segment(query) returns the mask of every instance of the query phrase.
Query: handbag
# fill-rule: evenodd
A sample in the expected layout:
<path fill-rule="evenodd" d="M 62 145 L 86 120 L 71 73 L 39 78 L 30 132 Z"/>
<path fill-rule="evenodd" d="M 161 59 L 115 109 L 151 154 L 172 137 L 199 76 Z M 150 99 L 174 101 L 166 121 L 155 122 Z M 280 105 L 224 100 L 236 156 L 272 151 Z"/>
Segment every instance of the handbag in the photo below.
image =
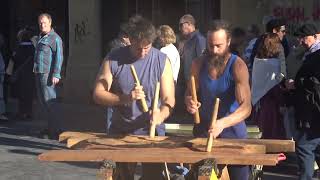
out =
<path fill-rule="evenodd" d="M 20 73 L 25 65 L 31 60 L 33 56 L 29 56 L 26 61 L 13 72 L 9 78 L 9 82 L 11 83 L 15 83 L 16 82 L 18 78 Z"/>

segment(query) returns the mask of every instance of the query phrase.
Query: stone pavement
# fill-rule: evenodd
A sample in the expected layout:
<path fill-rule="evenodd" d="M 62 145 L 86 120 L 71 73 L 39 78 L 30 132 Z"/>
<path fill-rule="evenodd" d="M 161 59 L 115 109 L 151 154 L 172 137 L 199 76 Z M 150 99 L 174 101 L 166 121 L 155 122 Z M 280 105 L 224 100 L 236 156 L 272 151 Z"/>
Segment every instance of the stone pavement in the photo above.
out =
<path fill-rule="evenodd" d="M 0 180 L 71 180 L 75 179 L 80 180 L 92 180 L 97 179 L 97 175 L 100 165 L 97 163 L 82 162 L 84 163 L 69 163 L 47 162 L 42 162 L 38 161 L 37 156 L 41 153 L 49 150 L 58 149 L 64 149 L 65 145 L 53 140 L 42 139 L 36 137 L 40 122 L 35 121 L 25 122 L 15 120 L 10 122 L 0 122 Z M 296 172 L 296 167 L 294 163 L 283 164 L 275 168 L 270 166 L 264 173 L 263 180 L 290 180 L 297 179 Z"/>
<path fill-rule="evenodd" d="M 32 129 L 32 126 L 27 126 L 25 122 L 21 125 L 15 122 L 13 123 L 0 123 L 0 180 L 75 180 L 73 179 L 83 180 L 97 179 L 97 174 L 99 167 L 99 163 L 67 163 L 45 162 L 40 162 L 36 156 L 43 152 L 54 149 L 63 149 L 64 145 L 53 140 L 41 139 L 33 136 L 35 129 Z"/>

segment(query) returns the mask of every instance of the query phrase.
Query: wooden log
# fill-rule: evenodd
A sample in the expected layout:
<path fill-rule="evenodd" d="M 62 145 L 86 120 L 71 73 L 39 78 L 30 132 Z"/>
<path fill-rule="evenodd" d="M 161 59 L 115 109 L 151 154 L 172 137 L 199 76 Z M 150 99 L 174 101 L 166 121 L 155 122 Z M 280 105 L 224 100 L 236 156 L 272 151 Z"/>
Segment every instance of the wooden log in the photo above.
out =
<path fill-rule="evenodd" d="M 87 139 L 95 137 L 95 138 L 100 137 L 106 137 L 108 136 L 104 133 L 100 133 L 88 132 L 82 132 L 66 131 L 68 132 L 64 132 L 59 135 L 59 142 L 63 142 L 72 137 L 81 137 L 85 138 L 86 137 Z"/>
<path fill-rule="evenodd" d="M 192 98 L 194 102 L 198 102 L 197 97 L 196 87 L 195 80 L 194 76 L 191 76 L 190 80 L 191 86 L 191 92 Z M 199 124 L 200 122 L 200 118 L 199 111 L 196 111 L 194 114 L 194 122 L 195 124 Z"/>
<path fill-rule="evenodd" d="M 38 156 L 39 160 L 44 161 L 68 161 L 72 162 L 81 161 L 87 161 L 100 162 L 104 160 L 111 160 L 117 162 L 142 162 L 165 163 L 163 162 L 172 163 L 180 162 L 183 163 L 195 163 L 205 159 L 209 159 L 212 158 L 216 160 L 218 164 L 241 165 L 252 165 L 256 164 L 273 166 L 278 163 L 278 154 L 239 154 L 221 153 L 217 154 L 212 152 L 211 153 L 205 152 L 198 152 L 187 149 L 181 149 L 179 150 L 171 149 L 143 148 L 137 148 L 139 149 L 115 150 L 54 150 L 46 152 Z"/>
<path fill-rule="evenodd" d="M 140 82 L 134 67 L 133 65 L 130 66 L 132 74 L 134 78 L 135 82 L 137 86 L 140 86 Z M 139 101 L 141 101 L 141 105 L 142 105 L 143 112 L 148 112 L 148 108 L 145 98 L 143 98 Z"/>
<path fill-rule="evenodd" d="M 106 144 L 115 143 L 114 145 L 120 144 L 121 145 L 125 145 L 126 143 L 135 144 L 133 143 L 144 144 L 151 144 L 162 143 L 167 145 L 170 144 L 178 144 L 178 145 L 182 143 L 189 144 L 189 146 L 193 144 L 199 148 L 206 148 L 207 138 L 194 138 L 186 136 L 158 136 L 152 139 L 148 136 L 137 136 L 133 135 L 127 136 L 108 136 L 104 134 L 97 133 L 97 135 L 94 135 L 91 133 L 88 134 L 91 136 L 93 136 L 82 141 L 87 142 L 94 142 L 98 141 L 101 144 Z M 214 147 L 220 145 L 228 145 L 250 144 L 265 145 L 267 153 L 280 152 L 295 152 L 295 142 L 291 140 L 283 140 L 261 139 L 226 139 L 218 138 L 213 141 Z M 68 135 L 73 137 L 78 133 L 74 132 L 65 132 L 61 138 L 67 138 Z M 81 138 L 88 135 L 85 133 L 80 133 L 79 137 Z"/>
<path fill-rule="evenodd" d="M 203 148 L 193 147 L 175 147 L 171 146 L 167 147 L 156 146 L 152 147 L 139 146 L 129 146 L 131 147 L 125 146 L 114 146 L 95 144 L 87 144 L 78 149 L 89 150 L 117 150 L 138 149 L 143 149 L 147 148 L 160 149 L 173 149 L 176 151 L 180 151 L 180 149 L 183 153 L 184 149 L 186 149 L 191 150 L 197 152 L 205 152 Z M 261 145 L 254 145 L 250 144 L 252 145 L 240 145 L 234 146 L 236 145 L 230 145 L 216 146 L 212 151 L 212 152 L 217 154 L 222 153 L 229 153 L 230 155 L 235 154 L 240 154 L 238 153 L 245 154 L 265 154 L 265 146 Z"/>
<path fill-rule="evenodd" d="M 194 142 L 194 139 L 183 137 L 177 137 L 173 136 L 169 137 L 163 136 L 156 136 L 155 138 L 151 138 L 147 136 L 137 136 L 131 135 L 133 136 L 129 136 L 110 138 L 93 138 L 84 140 L 80 138 L 75 138 L 71 138 L 67 141 L 72 140 L 72 142 L 77 142 L 78 139 L 78 144 L 67 144 L 68 148 L 72 147 L 74 149 L 86 149 L 89 147 L 92 149 L 113 149 L 136 148 L 179 148 L 184 147 L 192 149 L 196 151 L 204 151 L 205 147 L 200 140 Z M 218 149 L 213 152 L 224 152 L 222 151 L 228 152 L 237 153 L 237 151 L 243 153 L 266 153 L 266 147 L 263 145 L 249 144 L 243 143 L 218 141 L 214 143 L 213 147 Z"/>
<path fill-rule="evenodd" d="M 212 114 L 211 127 L 214 127 L 216 123 L 218 112 L 220 100 L 221 99 L 217 98 L 216 99 L 214 107 Z M 213 135 L 210 133 L 208 137 L 206 150 L 207 152 L 211 152 L 212 148 L 213 139 L 214 139 Z"/>
<path fill-rule="evenodd" d="M 160 84 L 161 83 L 157 82 L 155 91 L 155 95 L 153 103 L 153 112 L 157 110 L 158 108 L 159 90 L 160 92 Z M 155 137 L 155 133 L 156 125 L 152 123 L 151 124 L 150 130 L 149 134 L 150 138 L 154 138 Z"/>

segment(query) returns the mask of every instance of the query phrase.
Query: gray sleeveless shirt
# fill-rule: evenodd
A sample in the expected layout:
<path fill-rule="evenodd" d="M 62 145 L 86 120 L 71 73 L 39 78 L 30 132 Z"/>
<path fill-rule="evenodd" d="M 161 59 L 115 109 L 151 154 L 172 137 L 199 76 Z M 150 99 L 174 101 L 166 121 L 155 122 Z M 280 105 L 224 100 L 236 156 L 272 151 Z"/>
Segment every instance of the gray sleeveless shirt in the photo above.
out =
<path fill-rule="evenodd" d="M 135 84 L 133 76 L 130 69 L 130 65 L 134 65 L 136 72 L 144 91 L 146 98 L 145 97 L 149 109 L 151 109 L 156 83 L 160 81 L 165 65 L 166 55 L 158 50 L 152 47 L 149 52 L 145 57 L 136 60 L 132 55 L 130 51 L 129 46 L 125 47 L 122 47 L 112 51 L 107 57 L 110 61 L 110 67 L 113 78 L 113 80 L 111 88 L 111 92 L 118 94 L 130 94 L 134 88 Z M 143 113 L 142 108 L 140 101 L 134 101 L 128 104 L 116 106 L 113 107 L 112 122 L 110 129 L 110 133 L 126 133 L 143 134 L 147 133 L 150 125 L 150 117 L 149 113 Z M 145 132 L 136 132 L 141 130 Z"/>

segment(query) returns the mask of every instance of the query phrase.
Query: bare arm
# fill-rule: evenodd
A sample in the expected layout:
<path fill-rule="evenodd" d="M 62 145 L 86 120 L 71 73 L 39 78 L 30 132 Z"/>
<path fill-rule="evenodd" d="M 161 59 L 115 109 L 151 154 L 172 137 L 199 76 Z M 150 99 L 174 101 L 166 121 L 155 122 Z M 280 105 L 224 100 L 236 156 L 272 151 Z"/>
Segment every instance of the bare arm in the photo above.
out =
<path fill-rule="evenodd" d="M 235 62 L 233 66 L 233 75 L 235 82 L 235 96 L 239 106 L 236 111 L 225 117 L 220 119 L 220 122 L 222 119 L 223 127 L 224 128 L 226 128 L 235 125 L 244 120 L 250 115 L 251 111 L 251 96 L 249 84 L 249 75 L 247 67 L 243 60 L 239 57 Z"/>
<path fill-rule="evenodd" d="M 113 79 L 110 68 L 110 62 L 109 60 L 105 60 L 102 64 L 98 75 L 96 79 L 95 85 L 93 93 L 93 98 L 96 103 L 102 105 L 112 106 L 117 105 L 126 104 L 132 101 L 132 99 L 130 95 L 123 95 L 115 94 L 110 92 L 110 89 Z"/>
<path fill-rule="evenodd" d="M 174 83 L 171 65 L 169 59 L 167 58 L 160 82 L 160 93 L 161 101 L 160 114 L 162 122 L 167 118 L 168 118 L 173 109 L 173 108 L 175 104 L 175 94 Z"/>

